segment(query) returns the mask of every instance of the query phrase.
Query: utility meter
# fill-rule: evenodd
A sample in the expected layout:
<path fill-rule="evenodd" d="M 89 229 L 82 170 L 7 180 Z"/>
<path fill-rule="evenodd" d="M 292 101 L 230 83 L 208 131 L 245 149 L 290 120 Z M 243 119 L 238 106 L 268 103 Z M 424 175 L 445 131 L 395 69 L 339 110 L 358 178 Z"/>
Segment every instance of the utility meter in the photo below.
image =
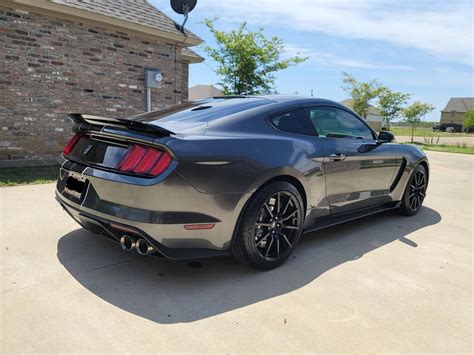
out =
<path fill-rule="evenodd" d="M 156 68 L 145 68 L 145 87 L 148 88 L 160 88 L 161 86 L 161 82 L 163 79 L 163 77 L 160 70 Z"/>

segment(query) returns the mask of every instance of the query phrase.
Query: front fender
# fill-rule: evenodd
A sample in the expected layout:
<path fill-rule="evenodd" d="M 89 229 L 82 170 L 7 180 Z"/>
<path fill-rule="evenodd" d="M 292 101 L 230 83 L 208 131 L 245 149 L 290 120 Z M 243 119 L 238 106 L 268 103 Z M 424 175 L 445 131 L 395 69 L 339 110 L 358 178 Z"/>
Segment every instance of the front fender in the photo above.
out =
<path fill-rule="evenodd" d="M 405 164 L 401 166 L 403 170 L 401 173 L 401 176 L 397 184 L 391 192 L 391 196 L 394 201 L 398 201 L 402 199 L 406 187 L 410 177 L 414 169 L 420 164 L 424 163 L 427 170 L 428 178 L 430 174 L 429 167 L 429 162 L 427 157 L 425 153 L 420 148 L 415 145 L 404 144 L 400 144 L 397 148 L 397 152 L 401 158 L 405 160 Z"/>

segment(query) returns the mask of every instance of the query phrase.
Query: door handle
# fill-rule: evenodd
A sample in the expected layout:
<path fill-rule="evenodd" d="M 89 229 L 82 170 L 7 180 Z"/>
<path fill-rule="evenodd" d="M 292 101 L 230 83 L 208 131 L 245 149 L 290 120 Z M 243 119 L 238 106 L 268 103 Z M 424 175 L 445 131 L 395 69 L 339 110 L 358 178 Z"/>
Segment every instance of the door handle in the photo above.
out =
<path fill-rule="evenodd" d="M 329 159 L 333 161 L 341 161 L 345 159 L 347 157 L 343 154 L 339 153 L 335 153 L 330 155 L 329 154 Z"/>

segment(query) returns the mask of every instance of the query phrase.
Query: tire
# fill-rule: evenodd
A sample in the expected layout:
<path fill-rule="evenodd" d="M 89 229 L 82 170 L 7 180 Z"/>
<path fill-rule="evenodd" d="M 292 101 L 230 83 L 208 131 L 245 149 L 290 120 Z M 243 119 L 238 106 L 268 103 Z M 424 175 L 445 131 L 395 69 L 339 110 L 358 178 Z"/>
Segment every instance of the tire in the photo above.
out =
<path fill-rule="evenodd" d="M 412 216 L 418 213 L 422 206 L 424 199 L 426 195 L 426 191 L 428 182 L 426 170 L 423 165 L 418 165 L 413 171 L 407 184 L 398 212 L 403 215 L 408 216 Z"/>
<path fill-rule="evenodd" d="M 233 251 L 234 256 L 240 261 L 260 270 L 268 270 L 276 268 L 285 262 L 293 252 L 301 236 L 304 219 L 304 205 L 300 193 L 292 184 L 285 182 L 275 182 L 256 192 L 245 208 L 237 233 Z"/>

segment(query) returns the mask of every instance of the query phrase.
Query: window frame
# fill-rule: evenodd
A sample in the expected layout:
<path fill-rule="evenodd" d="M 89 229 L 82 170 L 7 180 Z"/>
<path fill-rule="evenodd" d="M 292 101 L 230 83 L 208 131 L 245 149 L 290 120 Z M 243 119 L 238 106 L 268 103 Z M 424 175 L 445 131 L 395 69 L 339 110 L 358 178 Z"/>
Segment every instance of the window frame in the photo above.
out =
<path fill-rule="evenodd" d="M 280 129 L 273 124 L 271 120 L 280 116 L 302 109 L 307 110 L 321 108 L 329 108 L 338 109 L 344 111 L 352 116 L 359 121 L 368 128 L 372 135 L 372 140 L 377 140 L 378 136 L 374 129 L 362 118 L 358 115 L 347 108 L 342 106 L 326 104 L 306 105 L 298 107 L 293 107 L 289 109 L 282 110 L 275 113 L 270 114 L 265 120 L 272 128 L 279 132 L 287 134 L 300 136 L 307 137 L 314 137 L 328 139 L 339 139 L 337 140 L 346 139 L 359 141 L 368 140 L 370 139 L 345 138 L 327 137 L 321 137 L 318 132 L 316 135 L 310 135 L 291 132 L 285 131 Z"/>

